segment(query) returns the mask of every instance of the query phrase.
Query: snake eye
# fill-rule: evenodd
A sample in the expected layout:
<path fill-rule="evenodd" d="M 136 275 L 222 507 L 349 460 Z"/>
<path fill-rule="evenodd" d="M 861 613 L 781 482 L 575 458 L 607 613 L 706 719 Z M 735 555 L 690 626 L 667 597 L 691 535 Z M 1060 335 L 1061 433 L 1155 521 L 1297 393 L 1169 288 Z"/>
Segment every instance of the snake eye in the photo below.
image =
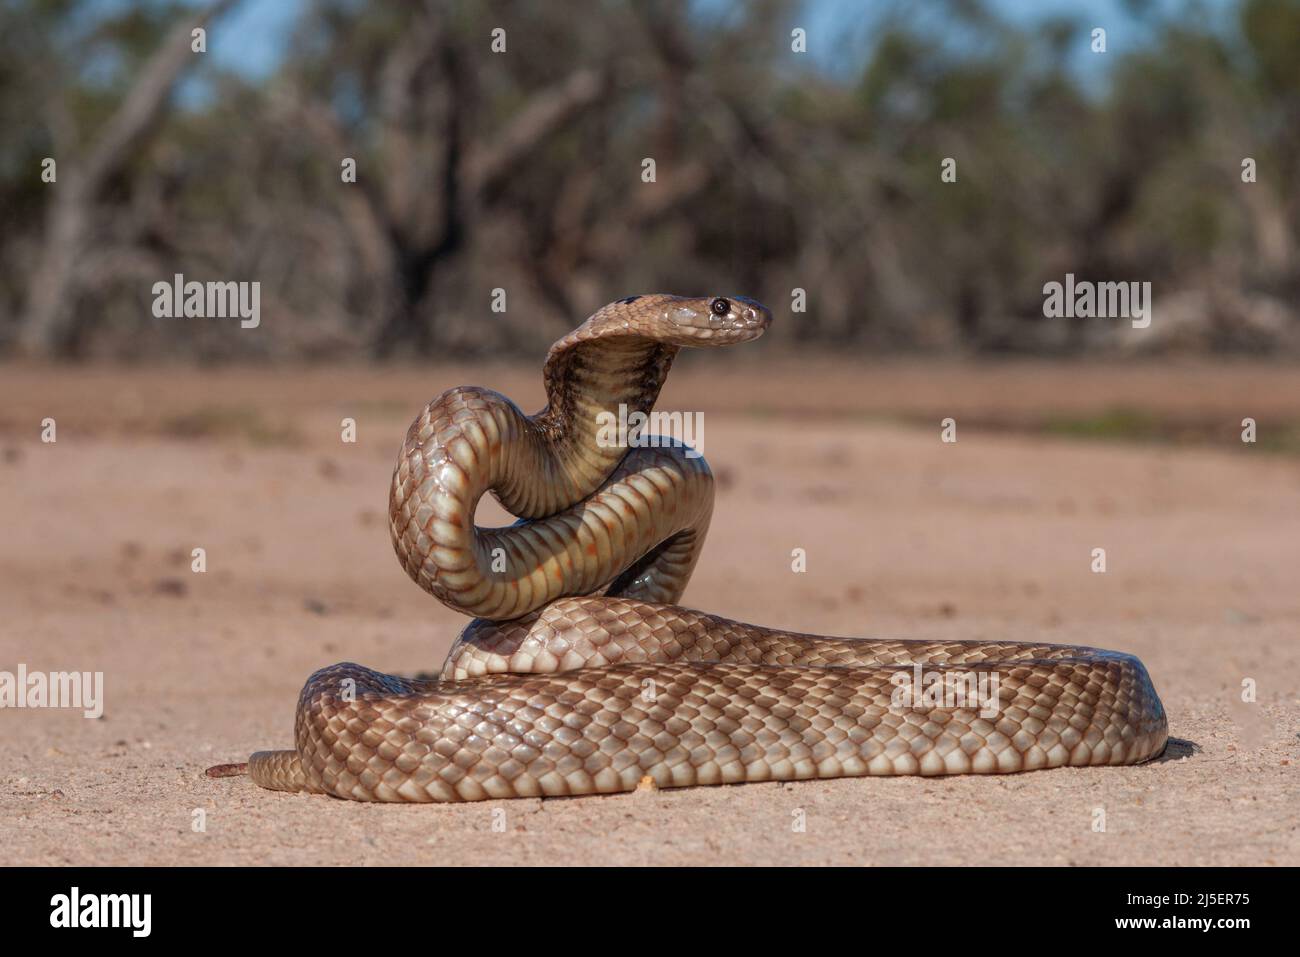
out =
<path fill-rule="evenodd" d="M 731 305 L 727 299 L 719 297 L 712 300 L 710 304 L 710 309 L 713 314 L 720 317 L 727 315 L 730 311 Z"/>

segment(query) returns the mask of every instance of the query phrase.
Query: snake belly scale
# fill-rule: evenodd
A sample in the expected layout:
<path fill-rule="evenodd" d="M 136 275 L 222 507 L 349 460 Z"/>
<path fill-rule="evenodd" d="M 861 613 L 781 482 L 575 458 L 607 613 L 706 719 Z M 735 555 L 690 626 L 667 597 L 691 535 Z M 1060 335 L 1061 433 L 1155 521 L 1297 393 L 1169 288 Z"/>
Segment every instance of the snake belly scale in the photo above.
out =
<path fill-rule="evenodd" d="M 702 457 L 679 443 L 646 444 L 601 434 L 602 413 L 649 413 L 680 347 L 728 345 L 757 338 L 772 321 L 767 308 L 746 298 L 648 295 L 612 302 L 551 347 L 544 371 L 548 405 L 530 417 L 497 392 L 471 387 L 451 389 L 428 404 L 408 430 L 390 490 L 390 530 L 399 561 L 413 580 L 448 606 L 474 618 L 457 639 L 437 679 L 407 679 L 343 662 L 310 676 L 296 706 L 295 749 L 254 753 L 245 770 L 262 787 L 371 801 L 438 802 L 630 791 L 647 779 L 662 787 L 879 775 L 1018 772 L 1049 767 L 1138 764 L 1161 754 L 1167 738 L 1166 716 L 1143 664 L 1132 655 L 1082 647 L 1006 642 L 845 639 L 787 633 L 712 616 L 677 605 L 700 553 L 713 507 L 713 479 Z M 900 677 L 923 671 L 941 676 L 979 675 L 993 693 L 981 702 L 918 695 L 899 703 Z M 473 509 L 487 491 L 521 521 L 501 530 L 475 527 Z"/>

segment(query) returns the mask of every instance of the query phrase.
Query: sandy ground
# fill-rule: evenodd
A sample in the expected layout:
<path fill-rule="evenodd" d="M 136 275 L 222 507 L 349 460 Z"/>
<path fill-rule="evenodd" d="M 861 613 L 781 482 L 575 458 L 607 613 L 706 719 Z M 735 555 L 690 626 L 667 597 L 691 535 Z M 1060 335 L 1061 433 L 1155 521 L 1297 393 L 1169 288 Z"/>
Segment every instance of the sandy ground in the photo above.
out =
<path fill-rule="evenodd" d="M 991 778 L 839 780 L 451 806 L 380 806 L 260 791 L 245 779 L 207 780 L 204 767 L 292 743 L 292 709 L 304 678 L 318 666 L 345 659 L 404 674 L 435 669 L 464 621 L 413 586 L 394 560 L 384 517 L 392 461 L 408 420 L 438 390 L 469 381 L 500 388 L 530 408 L 541 403 L 537 370 L 503 367 L 282 371 L 0 367 L 0 671 L 102 670 L 107 705 L 97 721 L 73 711 L 0 710 L 0 811 L 6 863 L 147 864 L 1299 864 L 1300 699 L 1300 456 L 1274 439 L 1300 420 L 1300 374 L 1282 366 L 1119 367 L 706 363 L 692 360 L 674 373 L 660 408 L 705 411 L 704 449 L 720 480 L 712 533 L 685 604 L 752 622 L 830 634 L 1040 640 L 1089 644 L 1135 652 L 1145 661 L 1168 710 L 1174 742 L 1163 760 L 1137 769 L 1068 769 Z M 1115 410 L 1139 442 L 1044 435 Z M 1238 441 L 1243 416 L 1260 420 L 1260 444 Z M 939 417 L 958 420 L 958 443 L 939 442 Z M 57 443 L 39 442 L 40 419 L 57 419 Z M 357 419 L 358 442 L 340 442 L 340 419 Z M 1090 571 L 1094 547 L 1107 549 L 1107 573 Z M 807 572 L 791 572 L 791 549 L 807 550 Z M 190 571 L 194 547 L 206 548 L 207 572 Z M 1245 680 L 1258 687 L 1255 703 L 1241 701 Z"/>

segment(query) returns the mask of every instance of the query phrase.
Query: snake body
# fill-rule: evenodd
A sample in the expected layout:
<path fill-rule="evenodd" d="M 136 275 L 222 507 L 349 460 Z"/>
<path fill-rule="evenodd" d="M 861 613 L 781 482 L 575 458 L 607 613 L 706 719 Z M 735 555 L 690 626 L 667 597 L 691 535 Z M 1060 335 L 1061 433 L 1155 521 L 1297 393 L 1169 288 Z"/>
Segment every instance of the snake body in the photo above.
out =
<path fill-rule="evenodd" d="M 413 580 L 450 607 L 475 618 L 456 640 L 438 679 L 399 678 L 345 662 L 312 674 L 297 703 L 295 749 L 252 754 L 246 771 L 262 787 L 373 801 L 437 802 L 630 791 L 649 782 L 664 787 L 871 775 L 993 773 L 1063 766 L 1138 764 L 1162 753 L 1168 735 L 1165 714 L 1142 662 L 1131 655 L 1082 647 L 1004 642 L 844 639 L 781 632 L 712 616 L 677 605 L 699 555 L 712 511 L 714 484 L 705 460 L 678 442 L 649 443 L 600 431 L 613 419 L 651 411 L 678 349 L 744 342 L 761 334 L 772 320 L 767 308 L 749 299 L 652 295 L 611 302 L 551 348 L 544 370 L 548 406 L 530 417 L 500 394 L 473 386 L 448 390 L 429 404 L 409 428 L 390 487 L 390 531 L 399 560 Z M 474 507 L 487 490 L 521 521 L 506 529 L 476 527 Z"/>

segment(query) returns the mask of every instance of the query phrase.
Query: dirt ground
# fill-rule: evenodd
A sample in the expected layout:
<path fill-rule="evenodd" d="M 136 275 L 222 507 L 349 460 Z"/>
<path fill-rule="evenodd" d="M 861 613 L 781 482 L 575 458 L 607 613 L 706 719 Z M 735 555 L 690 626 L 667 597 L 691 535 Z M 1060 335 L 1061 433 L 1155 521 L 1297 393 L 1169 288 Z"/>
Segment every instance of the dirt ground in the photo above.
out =
<path fill-rule="evenodd" d="M 0 711 L 0 815 L 6 864 L 1300 864 L 1300 586 L 1299 369 L 1267 365 L 1109 366 L 721 361 L 694 356 L 675 370 L 659 408 L 704 412 L 703 448 L 720 481 L 711 535 L 685 604 L 751 622 L 828 634 L 1067 641 L 1135 652 L 1146 664 L 1168 711 L 1173 744 L 1159 763 L 1128 769 L 1066 769 L 998 777 L 857 779 L 447 806 L 383 806 L 260 791 L 246 779 L 208 780 L 204 767 L 291 744 L 295 697 L 310 671 L 343 659 L 402 674 L 435 669 L 464 620 L 415 587 L 396 564 L 384 519 L 390 471 L 406 425 L 428 398 L 457 383 L 497 387 L 531 410 L 542 404 L 538 369 L 512 366 L 281 370 L 0 366 L 0 671 L 103 671 L 105 714 L 9 708 Z M 1259 443 L 1240 442 L 1241 419 L 1257 419 Z M 940 418 L 956 419 L 958 442 L 940 442 Z M 342 418 L 357 420 L 357 442 L 340 441 Z M 207 572 L 191 572 L 191 549 L 206 549 Z M 40 441 L 43 418 L 56 419 L 57 442 Z M 807 550 L 807 572 L 791 571 L 793 548 Z M 1106 549 L 1106 573 L 1090 570 L 1097 547 Z M 501 514 L 485 505 L 479 520 L 496 525 Z"/>

